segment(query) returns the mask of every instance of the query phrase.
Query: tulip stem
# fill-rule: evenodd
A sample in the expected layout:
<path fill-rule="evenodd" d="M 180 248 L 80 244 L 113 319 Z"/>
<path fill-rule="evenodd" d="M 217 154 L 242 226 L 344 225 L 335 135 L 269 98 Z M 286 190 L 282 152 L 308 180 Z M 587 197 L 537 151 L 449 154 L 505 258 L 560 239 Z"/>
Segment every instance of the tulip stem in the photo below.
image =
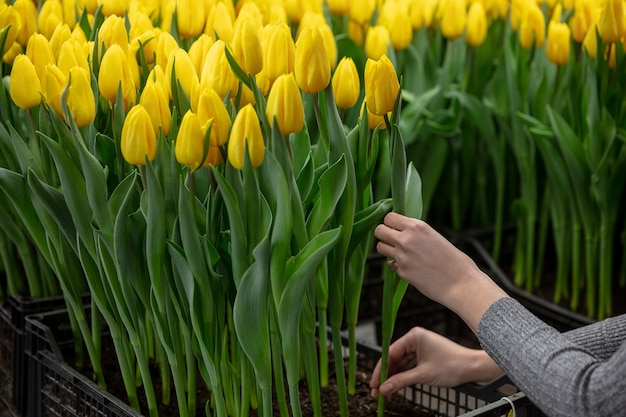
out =
<path fill-rule="evenodd" d="M 313 93 L 313 106 L 316 120 L 318 121 L 318 125 L 321 137 L 326 151 L 330 150 L 330 144 L 327 132 L 324 129 L 323 123 L 319 123 L 325 120 L 322 114 L 319 103 L 319 93 L 315 92 L 317 93 Z"/>
<path fill-rule="evenodd" d="M 143 188 L 146 192 L 147 190 L 146 172 L 145 165 L 140 165 L 138 166 L 142 183 Z"/>

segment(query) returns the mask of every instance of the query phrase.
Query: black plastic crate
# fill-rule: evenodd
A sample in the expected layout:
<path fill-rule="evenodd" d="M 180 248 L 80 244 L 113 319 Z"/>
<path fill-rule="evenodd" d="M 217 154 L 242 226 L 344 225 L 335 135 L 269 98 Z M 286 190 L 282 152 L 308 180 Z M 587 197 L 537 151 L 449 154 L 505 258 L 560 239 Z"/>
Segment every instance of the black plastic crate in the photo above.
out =
<path fill-rule="evenodd" d="M 35 299 L 18 295 L 12 295 L 7 298 L 0 311 L 0 396 L 5 406 L 13 413 L 17 415 L 24 415 L 26 411 L 27 398 L 26 357 L 24 351 L 26 317 L 33 314 L 62 309 L 66 307 L 64 298 L 60 296 Z"/>

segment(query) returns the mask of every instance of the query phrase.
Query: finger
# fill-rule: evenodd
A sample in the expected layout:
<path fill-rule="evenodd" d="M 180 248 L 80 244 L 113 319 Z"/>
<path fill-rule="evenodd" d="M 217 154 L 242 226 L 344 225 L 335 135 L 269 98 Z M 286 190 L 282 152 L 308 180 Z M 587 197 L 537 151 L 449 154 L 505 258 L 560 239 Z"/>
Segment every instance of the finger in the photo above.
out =
<path fill-rule="evenodd" d="M 393 271 L 396 272 L 398 269 L 398 262 L 394 260 L 391 260 L 387 262 L 388 267 Z"/>
<path fill-rule="evenodd" d="M 390 258 L 394 258 L 394 247 L 388 243 L 382 240 L 377 243 L 376 248 L 377 252 L 386 257 Z"/>
<path fill-rule="evenodd" d="M 381 361 L 379 360 L 376 365 L 372 373 L 372 374 L 370 382 L 370 388 L 375 389 L 379 388 L 380 382 L 380 371 Z"/>
<path fill-rule="evenodd" d="M 405 223 L 408 218 L 400 214 L 394 212 L 390 212 L 385 216 L 384 220 L 384 224 L 390 228 L 397 230 L 403 230 Z"/>

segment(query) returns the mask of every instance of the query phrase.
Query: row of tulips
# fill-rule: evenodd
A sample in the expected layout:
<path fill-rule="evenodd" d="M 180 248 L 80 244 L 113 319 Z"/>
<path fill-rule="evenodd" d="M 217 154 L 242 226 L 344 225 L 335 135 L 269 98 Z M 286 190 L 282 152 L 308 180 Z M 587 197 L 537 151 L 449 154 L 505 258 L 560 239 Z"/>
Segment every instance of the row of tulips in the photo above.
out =
<path fill-rule="evenodd" d="M 289 26 L 284 8 L 265 14 L 256 2 L 218 2 L 206 8 L 177 1 L 169 24 L 167 13 L 150 14 L 140 8 L 144 2 L 132 1 L 123 10 L 111 10 L 106 2 L 95 9 L 75 2 L 73 7 L 49 0 L 36 7 L 38 26 L 12 61 L 2 101 L 0 186 L 19 222 L 58 279 L 77 335 L 82 335 L 98 383 L 106 388 L 106 375 L 100 364 L 102 319 L 111 334 L 130 404 L 138 410 L 137 380 L 142 382 L 150 416 L 158 415 L 158 402 L 148 364 L 156 359 L 164 386 L 160 401 L 168 404 L 172 381 L 180 416 L 196 415 L 197 371 L 212 394 L 205 407 L 206 415 L 245 416 L 255 407 L 260 415 L 273 416 L 273 393 L 281 415 L 301 415 L 299 385 L 305 377 L 316 415 L 322 415 L 321 387 L 329 384 L 327 326 L 330 326 L 342 416 L 347 415 L 349 396 L 356 383 L 356 328 L 360 293 L 374 228 L 391 208 L 417 217 L 421 214 L 420 179 L 413 167 L 407 166 L 402 139 L 397 125 L 400 114 L 399 79 L 386 54 L 361 66 L 361 77 L 350 57 L 340 59 L 332 31 L 322 14 L 306 14 L 298 25 Z M 385 285 L 387 347 L 393 330 L 393 315 L 406 286 L 391 276 Z M 377 199 L 371 178 L 381 161 L 392 170 L 391 192 Z M 19 18 L 3 32 L 7 55 L 19 41 Z M 350 328 L 350 358 L 346 382 L 340 330 Z M 87 321 L 81 298 L 87 286 L 92 299 L 91 323 Z M 357 120 L 344 124 L 351 107 L 362 113 Z M 27 9 L 19 0 L 2 11 Z M 53 30 L 41 23 L 61 17 Z M 232 38 L 224 16 L 232 17 Z"/>

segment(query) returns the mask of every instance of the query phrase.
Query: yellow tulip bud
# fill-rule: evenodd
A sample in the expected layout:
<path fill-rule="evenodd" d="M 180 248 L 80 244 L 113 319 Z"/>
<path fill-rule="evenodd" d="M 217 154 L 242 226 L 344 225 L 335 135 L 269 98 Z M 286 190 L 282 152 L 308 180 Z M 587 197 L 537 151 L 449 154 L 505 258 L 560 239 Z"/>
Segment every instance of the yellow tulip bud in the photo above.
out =
<path fill-rule="evenodd" d="M 121 91 L 124 102 L 125 109 L 129 108 L 131 104 L 135 102 L 136 96 L 136 90 L 132 75 L 128 61 L 127 52 L 123 50 L 121 46 L 117 44 L 113 44 L 105 53 L 101 61 L 98 79 L 98 83 L 100 94 L 111 103 L 115 103 L 118 91 L 121 83 Z"/>
<path fill-rule="evenodd" d="M 249 88 L 244 84 L 242 84 L 241 88 L 240 103 L 240 107 L 250 104 L 254 106 L 256 102 L 254 94 L 250 88 Z"/>
<path fill-rule="evenodd" d="M 360 46 L 364 45 L 366 34 L 369 28 L 369 23 L 360 23 L 349 19 L 347 33 L 349 38 L 354 41 L 355 44 Z"/>
<path fill-rule="evenodd" d="M 143 106 L 139 104 L 132 107 L 126 116 L 122 130 L 121 139 L 121 151 L 124 158 L 129 164 L 138 165 L 145 165 L 146 158 L 150 161 L 155 160 L 157 144 L 156 137 L 149 114 Z"/>
<path fill-rule="evenodd" d="M 68 25 L 63 23 L 56 27 L 52 34 L 50 38 L 50 45 L 53 51 L 54 56 L 58 59 L 58 56 L 61 46 L 68 41 L 71 37 L 71 31 Z"/>
<path fill-rule="evenodd" d="M 352 20 L 361 24 L 369 23 L 376 8 L 376 0 L 362 0 L 357 7 L 351 7 L 349 13 L 349 20 Z"/>
<path fill-rule="evenodd" d="M 365 53 L 368 59 L 378 60 L 382 55 L 387 55 L 389 46 L 391 45 L 391 38 L 388 30 L 385 26 L 377 25 L 369 28 L 366 35 L 365 42 Z"/>
<path fill-rule="evenodd" d="M 270 124 L 276 123 L 280 132 L 284 135 L 301 131 L 304 124 L 304 108 L 301 93 L 298 87 L 293 73 L 288 73 L 278 77 L 272 87 L 269 94 L 266 109 L 266 115 Z"/>
<path fill-rule="evenodd" d="M 50 39 L 56 27 L 60 24 L 64 23 L 63 16 L 63 11 L 61 2 L 58 0 L 48 0 L 43 3 L 39 11 L 37 22 L 39 33 L 43 34 L 48 39 Z"/>
<path fill-rule="evenodd" d="M 15 58 L 11 72 L 10 78 L 9 89 L 12 100 L 19 108 L 26 109 L 30 109 L 41 103 L 41 84 L 34 65 L 26 55 L 20 54 Z"/>
<path fill-rule="evenodd" d="M 407 10 L 395 2 L 386 2 L 382 7 L 378 23 L 383 26 L 385 26 L 389 32 L 391 44 L 395 50 L 402 50 L 407 48 L 412 40 L 413 32 L 412 24 Z"/>
<path fill-rule="evenodd" d="M 249 19 L 252 25 L 257 32 L 263 27 L 264 23 L 264 17 L 260 9 L 261 1 L 257 3 L 247 0 L 249 1 L 237 1 L 237 16 L 235 20 L 235 29 L 240 20 Z"/>
<path fill-rule="evenodd" d="M 496 17 L 496 18 L 500 18 L 502 20 L 506 20 L 509 14 L 509 0 L 494 0 L 494 5 L 493 10 Z"/>
<path fill-rule="evenodd" d="M 271 84 L 279 76 L 293 71 L 295 58 L 295 44 L 291 35 L 289 27 L 284 24 L 268 25 L 263 28 L 261 34 L 261 42 L 263 53 L 264 71 Z"/>
<path fill-rule="evenodd" d="M 526 0 L 511 0 L 510 9 L 510 23 L 513 30 L 519 30 L 523 19 L 527 12 L 531 3 Z"/>
<path fill-rule="evenodd" d="M 441 32 L 444 37 L 451 40 L 462 36 L 466 25 L 466 9 L 465 0 L 447 0 L 445 6 L 442 10 L 442 14 L 440 26 L 441 26 Z"/>
<path fill-rule="evenodd" d="M 123 17 L 113 14 L 105 18 L 98 31 L 98 40 L 101 46 L 104 42 L 104 50 L 109 49 L 114 44 L 121 46 L 123 50 L 127 50 L 129 42 L 128 39 L 128 35 Z"/>
<path fill-rule="evenodd" d="M 319 27 L 311 26 L 304 29 L 296 43 L 296 54 L 295 58 L 294 69 L 296 80 L 299 86 L 304 92 L 311 93 L 319 92 L 328 86 L 330 79 L 331 66 L 326 49 L 324 45 L 323 37 Z"/>
<path fill-rule="evenodd" d="M 475 2 L 470 7 L 468 14 L 466 34 L 465 40 L 468 45 L 476 47 L 482 44 L 486 38 L 487 34 L 487 19 L 486 12 L 481 2 Z"/>
<path fill-rule="evenodd" d="M 97 5 L 101 7 L 101 13 L 105 16 L 116 15 L 122 17 L 126 14 L 125 13 L 129 8 L 130 0 L 97 0 Z"/>
<path fill-rule="evenodd" d="M 576 6 L 574 9 L 574 13 L 570 19 L 569 24 L 572 34 L 573 39 L 577 42 L 582 43 L 591 25 L 590 15 L 586 12 L 584 8 L 584 4 L 582 0 L 577 0 Z"/>
<path fill-rule="evenodd" d="M 30 61 L 34 64 L 38 77 L 42 84 L 42 90 L 45 91 L 46 65 L 54 65 L 56 62 L 52 49 L 48 40 L 45 36 L 39 33 L 36 33 L 29 39 L 26 50 L 26 54 Z"/>
<path fill-rule="evenodd" d="M 255 78 L 257 86 L 264 97 L 265 96 L 266 96 L 269 91 L 270 87 L 270 81 L 267 75 L 266 68 L 264 68 L 257 74 L 256 74 Z"/>
<path fill-rule="evenodd" d="M 16 41 L 25 46 L 32 35 L 37 32 L 37 24 L 38 12 L 36 4 L 31 0 L 16 0 L 13 4 L 14 10 L 19 14 L 21 22 L 21 27 L 17 35 Z"/>
<path fill-rule="evenodd" d="M 370 111 L 366 103 L 366 100 L 363 100 L 360 111 L 360 116 L 362 120 L 363 114 L 366 110 L 368 118 L 368 128 L 372 130 L 377 128 L 384 129 L 386 128 L 386 123 L 383 116 L 376 115 Z"/>
<path fill-rule="evenodd" d="M 162 130 L 164 135 L 168 135 L 171 127 L 171 113 L 169 105 L 169 100 L 163 84 L 155 79 L 155 77 L 149 75 L 148 79 L 142 91 L 139 103 L 145 108 L 149 115 L 156 136 L 158 136 L 159 130 L 160 128 Z"/>
<path fill-rule="evenodd" d="M 546 53 L 550 61 L 558 65 L 562 65 L 567 63 L 569 59 L 570 47 L 570 41 L 571 33 L 568 25 L 565 23 L 550 22 L 548 29 L 548 32 L 546 46 Z"/>
<path fill-rule="evenodd" d="M 330 12 L 336 15 L 345 15 L 349 13 L 351 2 L 348 0 L 325 0 L 328 5 Z"/>
<path fill-rule="evenodd" d="M 587 33 L 585 37 L 583 42 L 583 46 L 588 55 L 593 59 L 597 58 L 596 57 L 597 51 L 597 28 L 596 24 L 593 24 Z"/>
<path fill-rule="evenodd" d="M 165 31 L 160 31 L 157 36 L 156 53 L 155 51 L 156 56 L 155 63 L 162 68 L 166 68 L 170 54 L 179 48 L 178 42 L 176 40 L 170 33 Z"/>
<path fill-rule="evenodd" d="M 539 48 L 545 43 L 545 18 L 539 6 L 533 5 L 528 10 L 521 22 L 519 33 L 519 41 L 523 48 L 528 49 L 532 47 L 534 42 L 535 47 Z"/>
<path fill-rule="evenodd" d="M 602 13 L 598 25 L 598 31 L 603 42 L 608 43 L 615 43 L 620 41 L 624 34 L 624 11 L 623 0 L 606 0 L 602 9 Z"/>
<path fill-rule="evenodd" d="M 244 153 L 247 145 L 248 152 L 253 168 L 260 166 L 264 158 L 265 150 L 265 146 L 259 120 L 253 106 L 249 104 L 240 109 L 235 118 L 228 143 L 228 158 L 232 166 L 239 170 L 243 169 L 245 157 Z"/>
<path fill-rule="evenodd" d="M 300 34 L 305 28 L 314 26 L 318 28 L 322 36 L 324 46 L 332 69 L 335 67 L 337 59 L 337 48 L 335 39 L 332 30 L 326 21 L 323 15 L 310 12 L 306 12 L 303 16 L 298 31 L 297 38 L 298 40 Z"/>
<path fill-rule="evenodd" d="M 71 68 L 78 66 L 89 72 L 90 71 L 90 67 L 87 56 L 82 46 L 76 41 L 71 40 L 62 44 L 59 53 L 57 60 L 57 64 L 64 74 L 68 75 Z"/>
<path fill-rule="evenodd" d="M 231 125 L 231 121 L 229 113 L 222 100 L 215 90 L 211 89 L 206 89 L 201 92 L 198 103 L 197 115 L 201 126 L 205 127 L 210 120 L 212 120 L 211 137 L 211 145 L 216 146 L 224 145 L 227 142 Z"/>
<path fill-rule="evenodd" d="M 176 5 L 177 26 L 179 36 L 183 39 L 191 39 L 197 37 L 203 32 L 206 21 L 206 14 L 203 1 L 189 0 L 177 0 Z"/>
<path fill-rule="evenodd" d="M 260 72 L 263 66 L 263 61 L 262 50 L 257 31 L 251 20 L 248 18 L 237 19 L 234 31 L 232 43 L 232 50 L 233 56 L 243 71 L 249 74 L 255 75 Z"/>
<path fill-rule="evenodd" d="M 399 90 L 399 83 L 396 72 L 391 62 L 387 56 L 383 55 L 377 62 L 369 58 L 366 63 L 364 76 L 365 86 L 365 93 L 368 110 L 377 115 L 381 116 L 393 110 Z"/>
<path fill-rule="evenodd" d="M 171 80 L 173 70 L 175 73 L 176 79 L 180 84 L 187 97 L 191 99 L 194 85 L 200 83 L 193 63 L 187 52 L 183 48 L 179 48 L 170 54 L 165 72 L 165 79 L 169 81 L 165 84 L 170 87 L 168 88 L 169 98 L 173 98 L 173 97 L 171 88 L 175 87 L 169 82 Z"/>
<path fill-rule="evenodd" d="M 204 135 L 200 121 L 196 114 L 189 110 L 183 117 L 176 140 L 175 147 L 175 155 L 178 162 L 183 165 L 187 165 L 192 171 L 195 170 L 203 164 L 204 144 Z"/>
<path fill-rule="evenodd" d="M 336 104 L 339 108 L 346 109 L 354 106 L 359 98 L 360 90 L 360 81 L 356 66 L 350 57 L 345 57 L 339 62 L 332 79 L 333 92 Z"/>
<path fill-rule="evenodd" d="M 188 54 L 192 61 L 198 77 L 201 76 L 204 60 L 211 46 L 213 45 L 214 41 L 213 37 L 203 33 L 193 42 L 189 49 Z"/>
<path fill-rule="evenodd" d="M 224 2 L 219 1 L 212 7 L 208 16 L 204 32 L 205 33 L 211 36 L 217 35 L 218 38 L 226 42 L 230 42 L 232 40 L 234 28 L 234 18 Z"/>
<path fill-rule="evenodd" d="M 288 20 L 286 11 L 283 5 L 277 4 L 272 3 L 270 7 L 269 15 L 266 22 L 268 24 L 287 24 Z"/>
<path fill-rule="evenodd" d="M 47 65 L 45 68 L 45 82 L 41 84 L 44 89 L 44 94 L 46 102 L 55 112 L 60 118 L 64 118 L 61 102 L 61 95 L 66 86 L 67 79 L 60 69 L 55 65 Z"/>
<path fill-rule="evenodd" d="M 238 93 L 239 84 L 238 80 L 235 76 L 226 57 L 225 50 L 226 46 L 225 42 L 220 39 L 215 42 L 210 48 L 204 61 L 202 73 L 200 79 L 200 84 L 202 88 L 213 88 L 223 100 L 230 92 L 230 96 L 233 97 Z"/>
<path fill-rule="evenodd" d="M 18 42 L 14 42 L 9 48 L 7 52 L 2 56 L 2 60 L 5 64 L 12 65 L 14 60 L 17 56 L 18 55 L 22 53 L 22 46 Z"/>
<path fill-rule="evenodd" d="M 69 82 L 66 98 L 67 106 L 76 123 L 80 127 L 85 126 L 91 123 L 95 118 L 95 114 L 96 110 L 94 93 L 91 87 L 91 79 L 90 72 L 82 67 L 77 66 L 70 69 L 68 82 Z"/>
<path fill-rule="evenodd" d="M 135 50 L 139 51 L 140 47 L 143 48 L 143 55 L 145 56 L 146 62 L 150 65 L 154 63 L 154 57 L 156 53 L 157 43 L 157 31 L 154 27 L 148 15 L 144 13 L 137 12 L 129 15 L 130 23 L 129 37 L 131 47 Z"/>

